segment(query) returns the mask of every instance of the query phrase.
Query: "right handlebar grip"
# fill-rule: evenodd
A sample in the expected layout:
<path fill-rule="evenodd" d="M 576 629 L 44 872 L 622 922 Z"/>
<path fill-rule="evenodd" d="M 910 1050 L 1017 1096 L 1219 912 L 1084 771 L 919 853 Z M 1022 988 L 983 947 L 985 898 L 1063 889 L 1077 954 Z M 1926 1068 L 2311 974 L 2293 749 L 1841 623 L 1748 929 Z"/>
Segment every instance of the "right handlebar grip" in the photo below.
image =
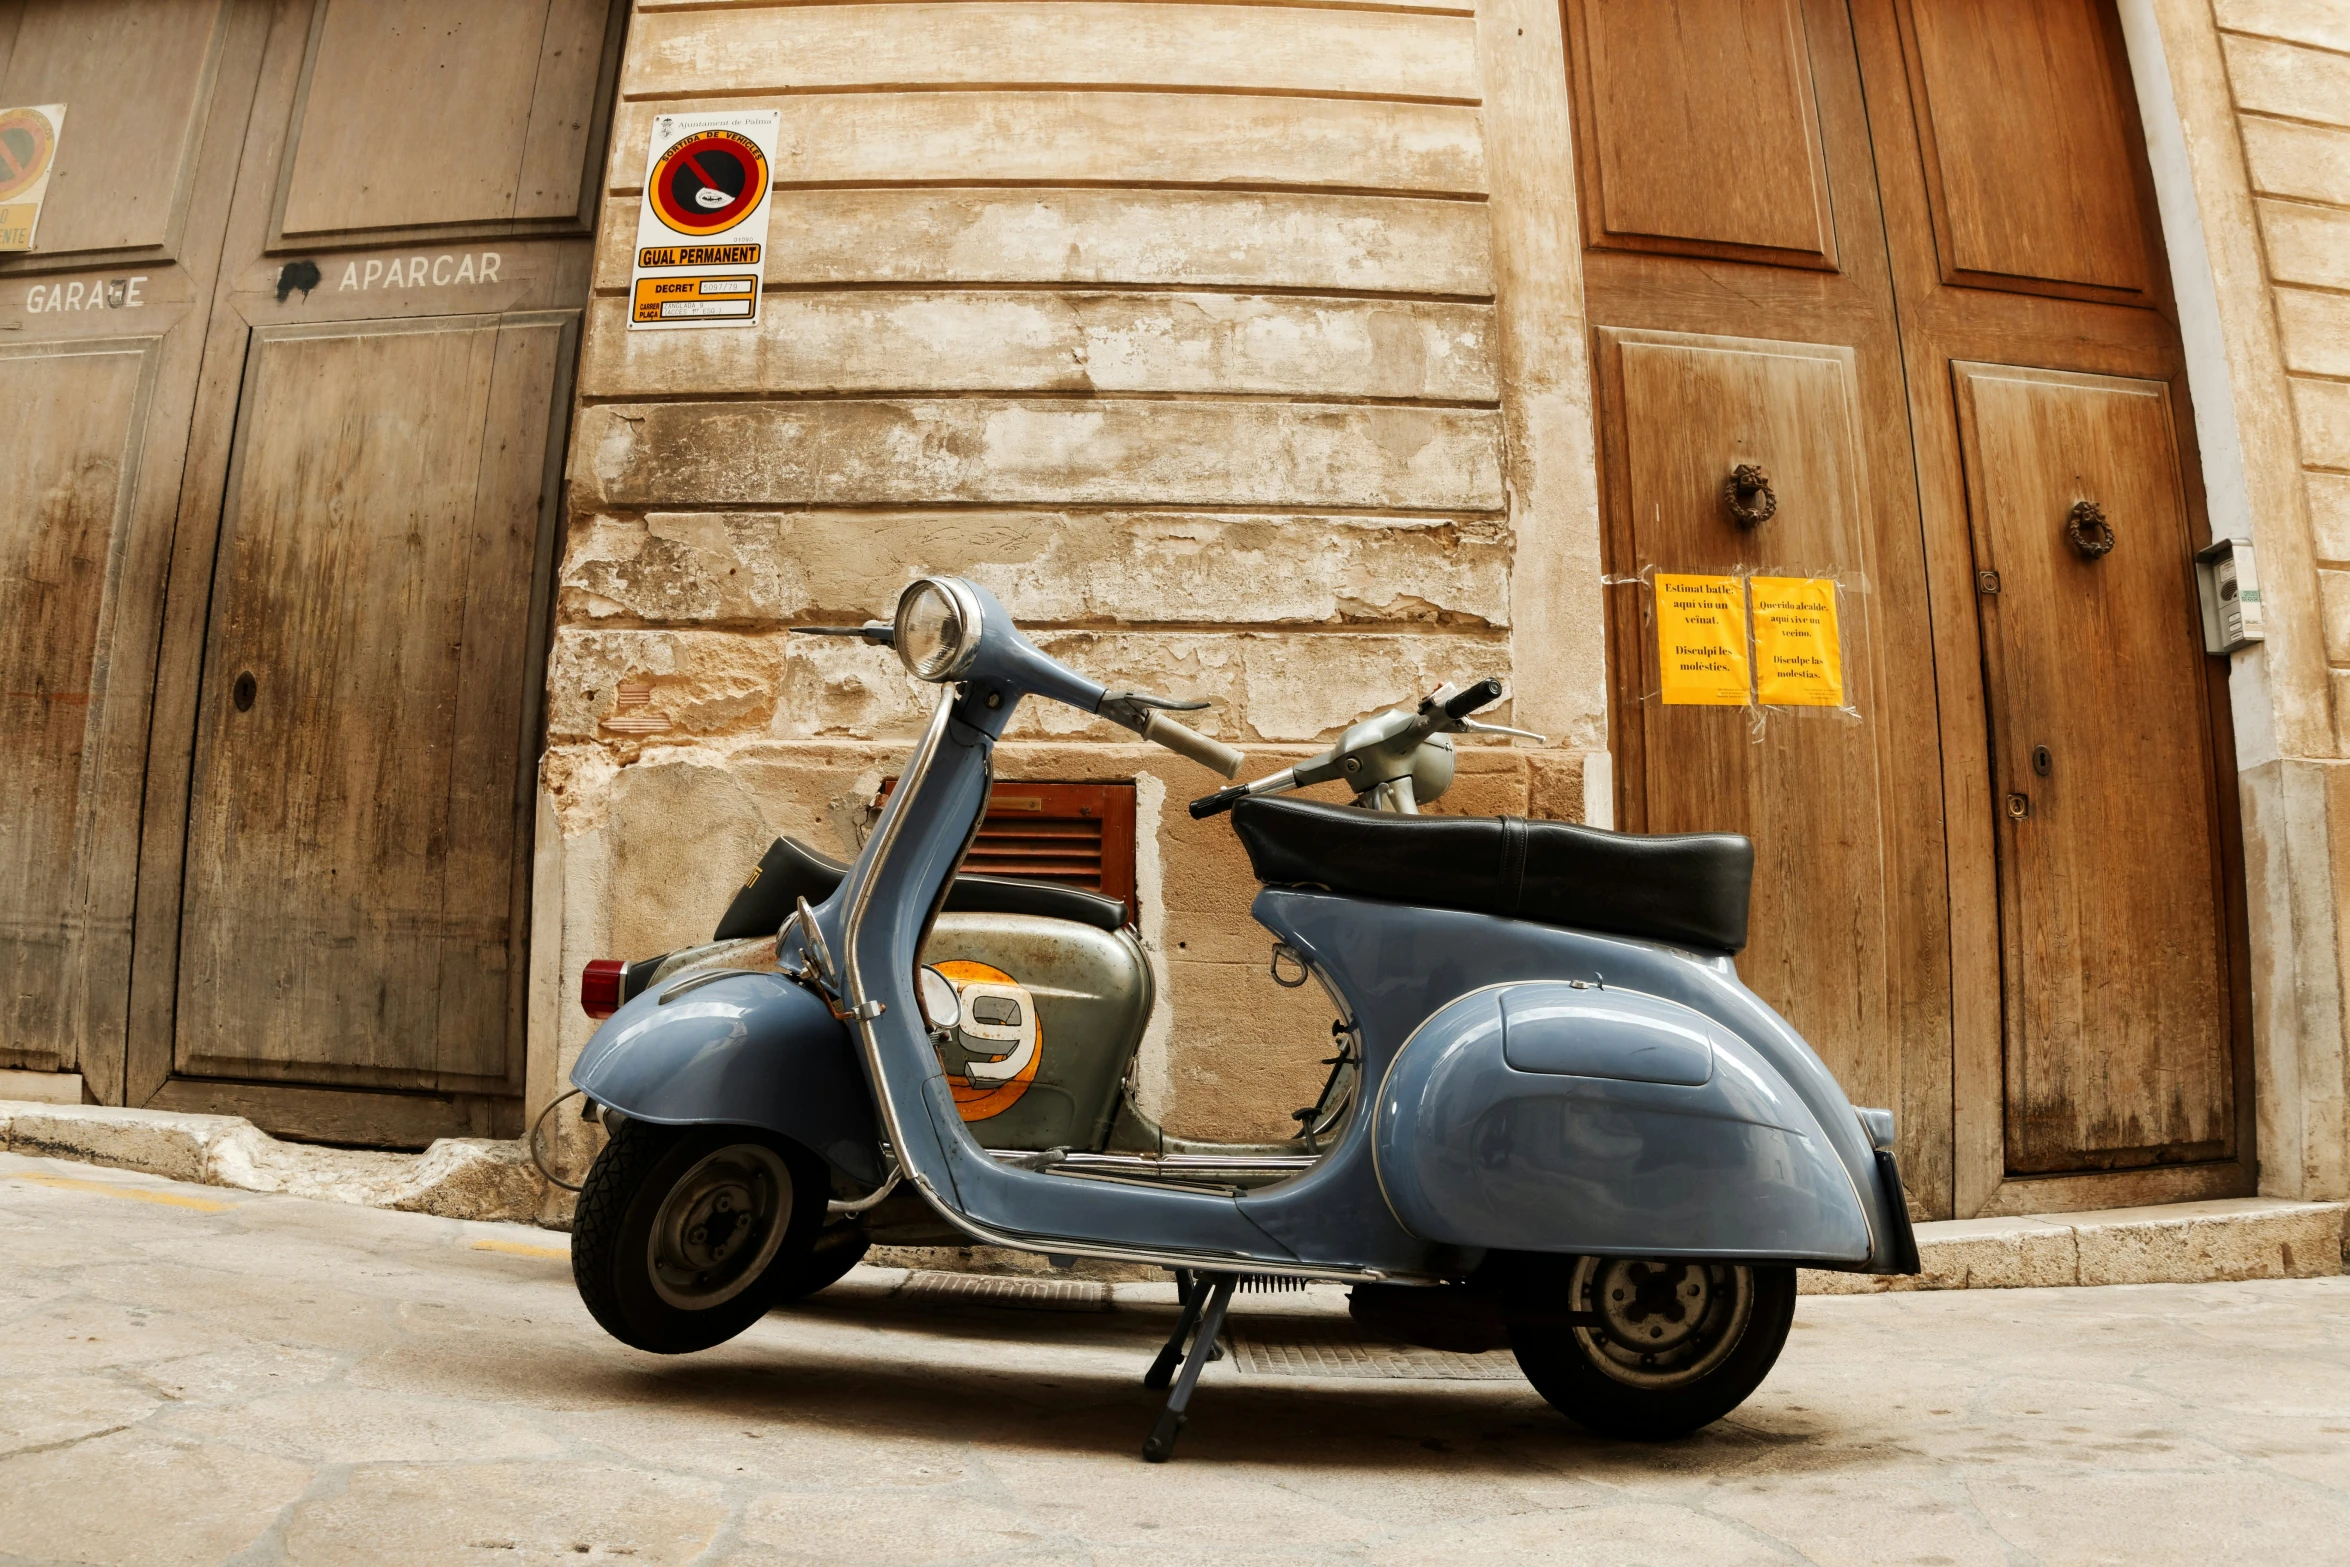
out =
<path fill-rule="evenodd" d="M 1194 800 L 1189 807 L 1190 814 L 1194 819 L 1203 820 L 1228 810 L 1251 793 L 1248 785 L 1234 785 L 1207 796 Z"/>
<path fill-rule="evenodd" d="M 1149 714 L 1142 736 L 1151 742 L 1159 744 L 1228 778 L 1238 773 L 1245 759 L 1237 750 L 1196 732 L 1153 709 Z"/>
<path fill-rule="evenodd" d="M 1499 679 L 1488 677 L 1458 694 L 1444 704 L 1444 710 L 1448 717 L 1458 720 L 1499 699 L 1504 691 Z"/>

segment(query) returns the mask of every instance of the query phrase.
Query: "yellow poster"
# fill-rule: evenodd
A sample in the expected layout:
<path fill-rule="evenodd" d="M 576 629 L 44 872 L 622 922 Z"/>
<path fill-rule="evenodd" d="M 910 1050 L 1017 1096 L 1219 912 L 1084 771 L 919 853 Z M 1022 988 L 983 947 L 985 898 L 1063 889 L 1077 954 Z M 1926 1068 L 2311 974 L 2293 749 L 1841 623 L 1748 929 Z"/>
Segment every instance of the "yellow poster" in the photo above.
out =
<path fill-rule="evenodd" d="M 1669 705 L 1748 705 L 1750 701 L 1745 591 L 1736 575 L 1658 573 L 1652 578 L 1660 659 L 1660 702 Z"/>
<path fill-rule="evenodd" d="M 1758 699 L 1762 704 L 1840 707 L 1845 703 L 1836 602 L 1836 583 L 1830 578 L 1751 577 Z"/>

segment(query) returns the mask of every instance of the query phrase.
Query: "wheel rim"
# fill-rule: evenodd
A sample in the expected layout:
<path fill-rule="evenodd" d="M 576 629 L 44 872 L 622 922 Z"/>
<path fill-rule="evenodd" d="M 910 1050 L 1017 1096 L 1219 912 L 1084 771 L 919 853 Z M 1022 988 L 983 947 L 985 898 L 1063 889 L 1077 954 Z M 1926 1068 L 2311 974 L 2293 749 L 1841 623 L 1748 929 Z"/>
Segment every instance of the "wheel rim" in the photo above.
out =
<path fill-rule="evenodd" d="M 715 1151 L 696 1163 L 672 1188 L 655 1217 L 648 1240 L 649 1277 L 656 1293 L 668 1305 L 686 1310 L 707 1310 L 734 1298 L 759 1278 L 775 1255 L 788 1227 L 793 1204 L 793 1186 L 788 1168 L 776 1151 L 758 1144 L 736 1144 Z"/>
<path fill-rule="evenodd" d="M 1691 1385 L 1718 1367 L 1737 1346 L 1751 1318 L 1755 1294 L 1753 1271 L 1745 1266 L 1588 1257 L 1578 1259 L 1570 1287 L 1574 1310 L 1596 1314 L 1599 1324 L 1571 1330 L 1587 1358 L 1601 1373 L 1630 1386 L 1657 1391 Z"/>

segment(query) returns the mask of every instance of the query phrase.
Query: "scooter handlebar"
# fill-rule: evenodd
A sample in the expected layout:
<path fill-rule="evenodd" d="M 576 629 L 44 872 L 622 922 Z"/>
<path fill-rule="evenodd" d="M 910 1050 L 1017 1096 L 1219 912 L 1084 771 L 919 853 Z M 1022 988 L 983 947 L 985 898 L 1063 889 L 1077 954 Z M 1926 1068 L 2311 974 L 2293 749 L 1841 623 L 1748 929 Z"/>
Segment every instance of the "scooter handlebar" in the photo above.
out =
<path fill-rule="evenodd" d="M 1194 819 L 1203 820 L 1229 810 L 1241 800 L 1250 796 L 1250 787 L 1246 785 L 1235 785 L 1192 801 L 1189 807 L 1189 813 Z"/>
<path fill-rule="evenodd" d="M 1229 778 L 1238 772 L 1245 759 L 1239 751 L 1194 731 L 1157 710 L 1148 710 L 1140 732 L 1145 739 L 1162 746 Z"/>
<path fill-rule="evenodd" d="M 1488 677 L 1458 694 L 1443 704 L 1443 710 L 1448 718 L 1459 720 L 1499 699 L 1504 690 L 1499 679 Z"/>

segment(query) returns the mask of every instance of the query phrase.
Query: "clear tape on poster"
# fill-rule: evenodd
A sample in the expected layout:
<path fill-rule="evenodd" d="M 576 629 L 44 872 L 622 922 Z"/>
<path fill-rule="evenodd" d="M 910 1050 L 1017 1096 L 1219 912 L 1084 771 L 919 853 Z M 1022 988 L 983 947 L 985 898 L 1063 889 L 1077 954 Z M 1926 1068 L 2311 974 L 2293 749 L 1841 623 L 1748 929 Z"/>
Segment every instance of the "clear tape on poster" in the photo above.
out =
<path fill-rule="evenodd" d="M 1860 722 L 1855 674 L 1848 661 L 1849 598 L 1867 588 L 1860 574 L 1830 569 L 1739 564 L 1711 571 L 1671 571 L 1650 562 L 1631 575 L 1602 577 L 1603 585 L 1632 587 L 1639 593 L 1644 704 L 1740 708 L 1751 737 L 1759 742 L 1771 719 L 1828 716 Z"/>

